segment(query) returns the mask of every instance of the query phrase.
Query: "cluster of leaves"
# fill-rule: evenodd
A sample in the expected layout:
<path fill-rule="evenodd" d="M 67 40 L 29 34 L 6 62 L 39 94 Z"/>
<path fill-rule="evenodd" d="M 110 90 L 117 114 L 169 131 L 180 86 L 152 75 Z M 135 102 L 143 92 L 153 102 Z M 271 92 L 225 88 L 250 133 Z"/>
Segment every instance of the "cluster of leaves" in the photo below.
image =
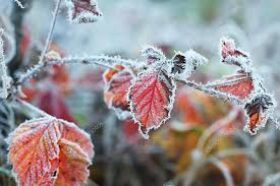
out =
<path fill-rule="evenodd" d="M 63 75 L 63 69 L 59 65 L 67 63 L 78 63 L 87 64 L 91 63 L 104 66 L 109 68 L 104 74 L 105 87 L 104 92 L 104 99 L 109 108 L 115 110 L 120 119 L 125 119 L 131 125 L 135 126 L 144 138 L 148 138 L 150 130 L 156 129 L 168 121 L 174 106 L 178 106 L 175 100 L 178 87 L 182 84 L 219 98 L 228 100 L 242 108 L 233 108 L 225 118 L 218 119 L 211 127 L 210 131 L 198 139 L 195 133 L 189 138 L 183 139 L 182 146 L 193 140 L 197 141 L 190 149 L 197 147 L 196 152 L 207 154 L 212 154 L 212 148 L 204 150 L 205 143 L 212 143 L 207 141 L 214 133 L 230 134 L 235 129 L 241 126 L 246 131 L 253 135 L 268 122 L 273 119 L 271 115 L 276 105 L 272 95 L 268 94 L 262 83 L 252 67 L 252 61 L 247 53 L 238 49 L 232 39 L 222 38 L 221 43 L 220 54 L 222 63 L 238 67 L 238 71 L 232 75 L 204 84 L 200 84 L 190 80 L 191 75 L 201 65 L 205 64 L 208 60 L 197 52 L 190 50 L 184 53 L 178 52 L 170 59 L 165 56 L 162 51 L 153 47 L 147 47 L 141 52 L 145 59 L 143 63 L 132 60 L 125 60 L 117 57 L 99 56 L 90 57 L 64 58 L 57 52 L 47 52 L 51 49 L 49 45 L 61 1 L 57 0 L 57 5 L 54 18 L 46 45 L 42 51 L 39 63 L 17 79 L 13 79 L 9 76 L 4 53 L 7 46 L 2 43 L 6 35 L 1 30 L 0 41 L 0 62 L 2 83 L 1 96 L 4 100 L 10 96 L 21 103 L 24 98 L 20 94 L 20 89 L 24 82 L 32 77 L 48 65 L 53 65 L 54 71 L 58 71 L 51 77 L 51 81 L 64 86 L 64 83 L 69 81 L 68 77 Z M 86 182 L 89 175 L 88 167 L 91 163 L 94 154 L 92 142 L 88 134 L 69 121 L 74 121 L 58 92 L 47 90 L 40 94 L 39 107 L 47 112 L 46 113 L 30 105 L 24 104 L 45 117 L 29 120 L 19 125 L 10 135 L 7 141 L 9 145 L 9 158 L 20 185 L 77 185 L 82 182 Z M 94 0 L 64 0 L 65 4 L 68 8 L 70 21 L 78 23 L 94 22 L 102 15 L 99 10 L 97 4 Z M 176 168 L 180 171 L 184 170 L 190 161 L 180 157 L 179 161 L 183 162 Z M 169 155 L 171 159 L 180 155 L 169 149 L 173 147 L 172 141 L 173 132 L 168 136 L 172 139 L 168 147 L 163 147 L 176 154 Z M 135 130 L 129 131 L 129 126 L 126 132 L 128 140 L 135 135 Z M 58 103 L 59 107 L 55 109 L 44 102 L 44 100 L 50 100 L 49 104 Z M 2 127 L 7 123 L 0 123 L 1 133 L 7 135 Z M 188 158 L 193 155 L 189 152 L 183 152 Z M 247 121 L 245 125 L 243 118 L 244 110 Z M 221 170 L 225 165 L 216 164 Z M 190 103 L 186 110 L 192 110 Z M 198 115 L 194 120 L 202 119 Z M 15 1 L 22 8 L 20 1 Z M 25 87 L 24 92 L 31 90 Z M 227 183 L 231 183 L 230 179 L 226 179 Z M 183 99 L 188 102 L 188 96 Z M 155 140 L 155 143 L 161 143 Z"/>
<path fill-rule="evenodd" d="M 118 112 L 123 117 L 131 117 L 139 126 L 139 130 L 144 137 L 148 137 L 148 132 L 159 127 L 169 119 L 171 111 L 173 107 L 176 87 L 176 81 L 183 82 L 190 86 L 193 86 L 188 81 L 189 78 L 199 65 L 206 63 L 206 58 L 191 50 L 184 53 L 176 53 L 172 59 L 167 59 L 161 51 L 152 47 L 144 49 L 142 53 L 146 60 L 142 65 L 137 65 L 130 67 L 119 64 L 105 73 L 104 78 L 106 85 L 104 95 L 106 104 Z M 244 130 L 252 134 L 256 134 L 259 129 L 265 126 L 275 106 L 272 95 L 268 94 L 253 68 L 248 54 L 236 48 L 234 41 L 231 39 L 223 38 L 221 41 L 221 62 L 227 64 L 239 67 L 238 71 L 234 74 L 215 81 L 209 82 L 206 84 L 200 85 L 206 92 L 210 92 L 214 96 L 220 97 L 221 94 L 227 99 L 243 107 L 248 118 Z"/>

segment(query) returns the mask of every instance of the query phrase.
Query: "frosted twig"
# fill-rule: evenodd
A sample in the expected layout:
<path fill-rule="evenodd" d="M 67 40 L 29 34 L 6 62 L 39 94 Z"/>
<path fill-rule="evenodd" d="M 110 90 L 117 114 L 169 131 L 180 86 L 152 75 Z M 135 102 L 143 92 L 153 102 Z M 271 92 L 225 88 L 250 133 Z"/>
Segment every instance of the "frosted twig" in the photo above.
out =
<path fill-rule="evenodd" d="M 5 99 L 6 98 L 8 97 L 8 91 L 11 87 L 11 79 L 8 74 L 7 70 L 6 61 L 5 63 L 4 48 L 4 44 L 3 39 L 2 37 L 4 33 L 3 29 L 0 29 L 0 68 L 2 83 L 2 90 L 0 94 L 0 97 Z"/>
<path fill-rule="evenodd" d="M 49 32 L 48 33 L 47 39 L 46 39 L 44 48 L 40 56 L 38 64 L 39 63 L 44 63 L 44 58 L 49 48 L 49 46 L 51 42 L 53 34 L 54 29 L 56 22 L 59 11 L 59 8 L 62 0 L 58 0 L 56 4 L 55 10 L 54 11 L 53 18 L 51 23 Z"/>
<path fill-rule="evenodd" d="M 24 9 L 25 8 L 22 3 L 18 0 L 14 0 L 14 1 L 20 8 Z"/>
<path fill-rule="evenodd" d="M 16 100 L 21 104 L 32 111 L 33 111 L 41 115 L 42 116 L 50 117 L 53 118 L 53 116 L 52 116 L 40 109 L 25 101 L 18 98 Z"/>
<path fill-rule="evenodd" d="M 57 18 L 59 12 L 59 8 L 62 0 L 58 0 L 56 4 L 56 5 L 50 27 L 47 38 L 45 42 L 44 48 L 43 49 L 39 58 L 39 61 L 37 65 L 36 65 L 23 76 L 21 77 L 17 83 L 17 85 L 19 85 L 26 81 L 32 77 L 42 69 L 46 66 L 44 59 L 46 54 L 47 54 L 52 38 L 53 33 Z"/>
<path fill-rule="evenodd" d="M 102 67 L 114 69 L 114 65 L 121 64 L 128 66 L 138 66 L 142 64 L 143 63 L 132 60 L 127 59 L 123 59 L 118 56 L 112 56 L 112 57 L 104 55 L 99 55 L 101 56 L 95 56 L 77 57 L 57 58 L 52 58 L 46 59 L 46 61 L 42 63 L 39 63 L 32 68 L 27 71 L 22 77 L 20 77 L 18 83 L 17 81 L 17 85 L 21 85 L 22 84 L 26 81 L 31 78 L 44 69 L 47 65 L 51 65 L 60 64 L 60 65 L 65 64 L 76 64 L 74 63 L 81 64 L 90 64 L 102 66 Z"/>
<path fill-rule="evenodd" d="M 243 103 L 237 97 L 229 95 L 225 93 L 217 91 L 215 89 L 207 87 L 205 85 L 197 83 L 193 81 L 179 79 L 175 79 L 178 81 L 190 87 L 203 92 L 209 95 L 222 99 L 226 101 L 229 101 L 238 105 L 242 105 Z"/>

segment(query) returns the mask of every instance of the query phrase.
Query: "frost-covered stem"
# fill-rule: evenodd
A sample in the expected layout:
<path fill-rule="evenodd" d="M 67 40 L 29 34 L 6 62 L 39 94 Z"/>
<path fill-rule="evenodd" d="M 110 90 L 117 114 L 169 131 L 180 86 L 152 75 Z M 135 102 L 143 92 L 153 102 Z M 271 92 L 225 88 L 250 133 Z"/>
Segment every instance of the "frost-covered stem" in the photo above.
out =
<path fill-rule="evenodd" d="M 50 27 L 47 38 L 46 39 L 44 47 L 39 58 L 39 61 L 37 65 L 36 65 L 25 74 L 23 75 L 25 76 L 20 77 L 19 81 L 15 84 L 20 85 L 26 81 L 31 78 L 42 69 L 47 65 L 44 60 L 45 56 L 47 53 L 52 39 L 53 33 L 55 26 L 57 18 L 59 12 L 59 8 L 62 0 L 58 0 L 56 4 L 56 5 L 53 16 L 50 26 Z"/>
<path fill-rule="evenodd" d="M 49 117 L 53 118 L 53 116 L 52 116 L 40 109 L 25 101 L 18 98 L 16 100 L 22 105 L 27 108 L 36 113 L 40 114 L 42 116 Z"/>
<path fill-rule="evenodd" d="M 186 85 L 195 89 L 203 92 L 209 95 L 219 98 L 226 100 L 224 101 L 229 101 L 233 103 L 238 105 L 242 105 L 243 104 L 237 97 L 233 96 L 229 96 L 228 94 L 217 91 L 212 88 L 206 87 L 202 84 L 187 80 L 178 79 L 176 80 Z"/>
<path fill-rule="evenodd" d="M 218 160 L 219 159 L 212 158 L 208 161 L 211 163 L 221 170 L 222 173 L 225 179 L 226 183 L 227 186 L 234 186 L 234 184 L 232 176 L 228 167 L 223 162 Z"/>
<path fill-rule="evenodd" d="M 89 64 L 101 66 L 107 68 L 115 69 L 114 65 L 121 64 L 128 66 L 135 66 L 143 64 L 140 62 L 135 61 L 127 59 L 122 59 L 118 56 L 113 56 L 111 57 L 103 55 L 99 55 L 101 56 L 95 56 L 75 57 L 60 58 L 46 59 L 43 63 L 39 63 L 32 68 L 27 71 L 19 80 L 16 85 L 21 85 L 41 71 L 48 65 L 53 65 L 58 64 L 62 65 L 63 64 Z"/>
<path fill-rule="evenodd" d="M 47 38 L 46 39 L 45 44 L 40 56 L 38 64 L 39 63 L 40 65 L 40 63 L 44 63 L 44 59 L 46 54 L 48 50 L 52 39 L 53 33 L 55 26 L 57 18 L 59 12 L 59 8 L 62 0 L 57 0 L 55 9 L 53 15 L 53 16 L 50 27 Z"/>
<path fill-rule="evenodd" d="M 11 86 L 11 79 L 8 74 L 7 70 L 6 61 L 5 63 L 4 48 L 4 44 L 3 39 L 2 37 L 4 33 L 3 29 L 0 29 L 0 72 L 2 73 L 0 73 L 2 81 L 2 88 L 1 92 L 0 97 L 5 99 L 6 98 L 8 97 L 8 90 Z"/>
<path fill-rule="evenodd" d="M 14 1 L 20 8 L 24 9 L 25 8 L 21 1 L 17 0 L 14 0 Z"/>

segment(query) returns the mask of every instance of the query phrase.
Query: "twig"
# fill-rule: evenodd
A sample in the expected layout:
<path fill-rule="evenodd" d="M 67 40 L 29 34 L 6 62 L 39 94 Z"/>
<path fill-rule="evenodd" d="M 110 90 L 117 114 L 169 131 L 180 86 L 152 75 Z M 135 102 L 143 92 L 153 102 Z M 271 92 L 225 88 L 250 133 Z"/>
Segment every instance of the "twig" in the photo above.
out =
<path fill-rule="evenodd" d="M 52 116 L 40 109 L 27 102 L 22 100 L 18 98 L 16 100 L 21 104 L 27 108 L 41 115 L 42 116 L 50 117 L 53 118 L 53 116 Z"/>
<path fill-rule="evenodd" d="M 2 89 L 0 93 L 0 97 L 6 99 L 8 96 L 8 89 L 10 89 L 11 85 L 11 79 L 8 74 L 7 69 L 4 53 L 4 44 L 3 39 L 2 37 L 4 33 L 3 29 L 0 29 L 0 72 L 2 73 L 0 73 L 2 81 Z"/>
<path fill-rule="evenodd" d="M 39 63 L 32 68 L 27 71 L 19 80 L 16 84 L 21 85 L 25 83 L 28 79 L 30 79 L 45 68 L 46 66 L 50 65 L 61 64 L 59 65 L 66 64 L 89 64 L 102 66 L 102 67 L 114 69 L 114 65 L 121 64 L 129 66 L 138 66 L 142 64 L 143 63 L 127 59 L 122 59 L 118 56 L 114 56 L 110 57 L 111 56 L 99 55 L 101 56 L 96 56 L 76 57 L 72 57 L 53 59 L 48 59 L 43 63 Z"/>
<path fill-rule="evenodd" d="M 62 0 L 58 0 L 56 4 L 55 11 L 54 9 L 54 14 L 51 22 L 50 27 L 47 38 L 46 39 L 44 47 L 39 58 L 39 62 L 29 71 L 23 76 L 22 76 L 16 84 L 16 85 L 20 85 L 35 75 L 40 70 L 44 68 L 48 64 L 45 64 L 44 60 L 46 53 L 47 53 L 52 39 L 53 33 L 55 26 L 57 18 L 59 12 L 59 8 Z"/>
<path fill-rule="evenodd" d="M 44 63 L 44 58 L 49 48 L 50 44 L 51 43 L 54 30 L 56 23 L 57 17 L 59 12 L 59 8 L 62 0 L 58 0 L 56 4 L 56 6 L 54 12 L 53 18 L 51 22 L 50 28 L 48 34 L 48 35 L 45 42 L 44 48 L 41 53 L 39 60 L 39 62 L 37 63 L 41 64 L 39 63 Z"/>
<path fill-rule="evenodd" d="M 24 9 L 25 8 L 23 4 L 21 4 L 23 3 L 18 0 L 14 0 L 14 1 L 20 8 Z"/>

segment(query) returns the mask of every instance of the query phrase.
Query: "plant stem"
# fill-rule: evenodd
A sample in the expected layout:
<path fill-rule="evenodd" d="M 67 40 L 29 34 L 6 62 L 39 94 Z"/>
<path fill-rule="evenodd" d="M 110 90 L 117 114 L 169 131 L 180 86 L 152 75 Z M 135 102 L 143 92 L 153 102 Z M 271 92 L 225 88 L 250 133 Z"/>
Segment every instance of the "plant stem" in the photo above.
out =
<path fill-rule="evenodd" d="M 21 84 L 29 79 L 35 75 L 39 69 L 41 69 L 46 66 L 45 62 L 44 61 L 45 55 L 47 54 L 50 44 L 51 43 L 54 30 L 56 23 L 57 17 L 59 12 L 59 8 L 62 0 L 58 0 L 56 4 L 56 5 L 53 16 L 50 26 L 50 27 L 47 38 L 46 39 L 44 47 L 39 58 L 39 60 L 38 64 L 33 67 L 31 71 L 29 71 L 23 76 L 19 79 L 18 83 L 15 84 L 18 84 L 16 85 Z M 34 68 L 35 74 L 33 71 Z"/>
<path fill-rule="evenodd" d="M 40 109 L 25 101 L 22 100 L 18 98 L 16 100 L 22 105 L 27 108 L 30 109 L 30 110 L 35 112 L 42 116 L 48 117 L 52 117 L 53 119 L 53 116 L 52 116 Z"/>
<path fill-rule="evenodd" d="M 114 65 L 121 64 L 128 66 L 138 66 L 143 64 L 140 62 L 135 61 L 127 59 L 122 59 L 118 56 L 111 56 L 99 55 L 101 56 L 96 56 L 76 57 L 72 57 L 52 59 L 47 59 L 46 61 L 48 62 L 40 63 L 39 63 L 32 68 L 27 71 L 19 80 L 19 81 L 15 84 L 20 85 L 24 84 L 27 80 L 31 78 L 44 69 L 46 66 L 51 65 L 60 64 L 58 65 L 67 64 L 91 64 L 113 69 L 115 68 Z"/>

